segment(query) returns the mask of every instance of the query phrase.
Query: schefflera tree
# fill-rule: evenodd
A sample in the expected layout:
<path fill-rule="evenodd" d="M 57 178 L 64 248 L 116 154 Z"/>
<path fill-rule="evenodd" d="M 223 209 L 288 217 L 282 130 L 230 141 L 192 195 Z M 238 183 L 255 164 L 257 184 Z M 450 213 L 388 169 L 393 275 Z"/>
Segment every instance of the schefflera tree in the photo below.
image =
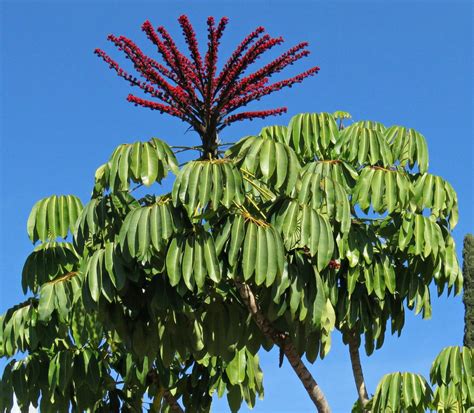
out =
<path fill-rule="evenodd" d="M 126 72 L 101 49 L 94 51 L 120 76 L 149 96 L 152 101 L 130 94 L 127 99 L 134 104 L 175 116 L 188 123 L 201 136 L 200 161 L 180 170 L 174 153 L 166 143 L 156 138 L 118 147 L 108 162 L 98 169 L 91 199 L 85 207 L 77 197 L 70 195 L 51 196 L 36 203 L 28 220 L 28 233 L 34 244 L 40 242 L 24 264 L 22 288 L 33 295 L 7 311 L 0 319 L 0 355 L 7 358 L 23 353 L 24 359 L 10 361 L 5 369 L 0 387 L 0 411 L 10 411 L 14 393 L 22 410 L 27 409 L 30 403 L 44 411 L 141 411 L 148 402 L 149 411 L 183 411 L 208 411 L 215 391 L 221 397 L 226 391 L 232 411 L 238 410 L 243 398 L 252 407 L 257 396 L 263 396 L 262 379 L 257 352 L 262 343 L 270 347 L 240 300 L 220 260 L 224 238 L 217 239 L 218 227 L 210 228 L 217 218 L 245 205 L 245 194 L 240 173 L 234 161 L 222 159 L 218 132 L 233 122 L 282 114 L 287 108 L 232 113 L 251 102 L 318 73 L 318 66 L 290 78 L 270 83 L 270 78 L 310 53 L 305 42 L 298 44 L 252 73 L 247 70 L 262 54 L 283 43 L 283 38 L 266 35 L 264 27 L 258 27 L 241 41 L 221 70 L 217 71 L 218 48 L 228 20 L 223 17 L 217 24 L 211 16 L 207 22 L 208 46 L 205 55 L 201 57 L 194 29 L 185 15 L 178 18 L 191 56 L 184 56 L 164 27 L 154 28 L 148 20 L 141 27 L 162 58 L 162 63 L 144 54 L 131 40 L 123 36 L 110 35 L 109 40 L 123 52 L 143 79 L 139 80 Z M 186 198 L 164 193 L 133 197 L 134 188 L 160 183 L 171 171 L 179 176 L 195 165 L 192 188 L 183 187 Z"/>
<path fill-rule="evenodd" d="M 41 400 L 41 411 L 86 410 L 141 410 L 146 391 L 150 400 L 150 411 L 189 411 L 209 411 L 212 393 L 227 394 L 230 409 L 237 412 L 243 400 L 253 407 L 257 395 L 262 395 L 262 373 L 258 365 L 257 351 L 278 346 L 299 378 L 319 412 L 330 412 L 329 402 L 302 360 L 312 363 L 329 352 L 332 330 L 339 329 L 348 347 L 361 406 L 369 401 L 358 353 L 363 335 L 367 354 L 382 346 L 388 322 L 393 333 L 402 331 L 406 309 L 431 316 L 430 286 L 434 283 L 439 291 L 460 292 L 462 282 L 451 232 L 457 221 L 457 198 L 449 182 L 428 172 L 428 151 L 424 136 L 412 129 L 363 120 L 344 128 L 350 115 L 344 112 L 296 115 L 287 126 L 265 127 L 258 135 L 244 137 L 225 151 L 217 133 L 234 121 L 282 113 L 286 108 L 231 114 L 236 109 L 317 72 L 317 67 L 284 81 L 268 84 L 269 77 L 308 54 L 304 42 L 248 76 L 242 74 L 263 52 L 282 42 L 264 34 L 260 27 L 242 42 L 220 73 L 216 74 L 217 49 L 227 21 L 208 19 L 208 52 L 201 59 L 193 29 L 184 15 L 179 20 L 190 50 L 190 59 L 181 53 L 164 27 L 155 31 L 147 21 L 143 28 L 163 58 L 165 66 L 143 54 L 129 38 L 110 36 L 110 40 L 123 50 L 145 80 L 141 82 L 126 73 L 103 51 L 96 52 L 120 75 L 149 94 L 152 101 L 129 95 L 130 102 L 182 118 L 201 136 L 201 145 L 181 149 L 198 150 L 198 157 L 180 168 L 171 147 L 157 138 L 119 146 L 96 174 L 92 198 L 84 208 L 75 196 L 52 196 L 36 203 L 27 225 L 31 240 L 41 242 L 28 259 L 23 274 L 23 286 L 35 296 L 8 311 L 1 319 L 1 350 L 6 357 L 25 351 L 26 357 L 9 363 L 3 375 L 1 409 L 9 409 L 13 389 L 22 407 Z M 134 197 L 134 188 L 160 183 L 170 170 L 176 176 L 171 192 Z M 71 232 L 72 242 L 56 241 Z"/>

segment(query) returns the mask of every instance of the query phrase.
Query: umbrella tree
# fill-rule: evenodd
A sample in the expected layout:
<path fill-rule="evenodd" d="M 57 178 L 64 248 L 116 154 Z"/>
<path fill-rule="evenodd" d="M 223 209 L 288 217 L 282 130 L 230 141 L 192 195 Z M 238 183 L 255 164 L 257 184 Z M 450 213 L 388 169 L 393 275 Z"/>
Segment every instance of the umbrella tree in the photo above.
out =
<path fill-rule="evenodd" d="M 317 73 L 317 66 L 289 79 L 269 83 L 272 76 L 309 54 L 306 42 L 297 45 L 249 75 L 246 71 L 264 53 L 284 41 L 266 34 L 260 26 L 240 43 L 218 74 L 217 61 L 220 41 L 228 20 L 208 18 L 208 48 L 202 58 L 193 28 L 185 16 L 179 18 L 190 56 L 180 52 L 169 32 L 146 21 L 142 27 L 162 58 L 162 63 L 144 54 L 128 37 L 110 35 L 108 39 L 127 55 L 143 81 L 127 73 L 102 49 L 95 52 L 121 77 L 141 89 L 147 98 L 129 94 L 129 102 L 180 118 L 199 134 L 201 145 L 177 149 L 198 151 L 196 158 L 179 167 L 173 148 L 159 139 L 120 145 L 96 172 L 92 196 L 85 206 L 73 195 L 53 196 L 37 201 L 26 225 L 31 240 L 38 244 L 25 263 L 21 284 L 30 298 L 7 311 L 1 318 L 1 356 L 8 357 L 25 352 L 25 358 L 9 362 L 2 378 L 0 410 L 8 410 L 14 391 L 21 406 L 40 403 L 42 411 L 87 410 L 102 411 L 140 411 L 147 399 L 151 411 L 209 411 L 213 393 L 226 394 L 232 411 L 237 411 L 244 400 L 252 407 L 257 396 L 263 396 L 262 377 L 257 352 L 278 345 L 320 413 L 331 411 L 326 398 L 302 358 L 312 363 L 329 352 L 332 330 L 339 329 L 347 342 L 361 407 L 369 401 L 358 353 L 362 335 L 368 355 L 383 345 L 387 323 L 393 333 L 402 331 L 406 308 L 430 317 L 430 285 L 459 293 L 462 282 L 451 232 L 457 221 L 457 197 L 449 182 L 428 172 L 428 152 L 425 138 L 413 129 L 364 120 L 344 127 L 351 115 L 345 112 L 303 114 L 293 117 L 288 126 L 270 126 L 225 148 L 217 133 L 235 121 L 280 114 L 287 108 L 233 113 L 245 105 Z M 164 193 L 159 184 L 171 172 L 176 176 L 170 193 Z M 152 187 L 150 194 L 136 196 L 138 186 Z"/>

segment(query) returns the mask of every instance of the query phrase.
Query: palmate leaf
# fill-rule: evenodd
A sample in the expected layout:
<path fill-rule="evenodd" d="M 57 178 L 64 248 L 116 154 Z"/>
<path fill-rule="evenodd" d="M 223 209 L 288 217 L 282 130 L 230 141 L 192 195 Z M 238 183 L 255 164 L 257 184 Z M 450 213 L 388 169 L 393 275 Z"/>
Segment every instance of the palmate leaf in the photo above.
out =
<path fill-rule="evenodd" d="M 340 256 L 347 258 L 349 267 L 355 267 L 364 263 L 364 262 L 369 265 L 373 262 L 374 251 L 381 248 L 381 243 L 376 234 L 371 227 L 356 220 L 351 226 L 347 237 L 339 238 L 337 244 Z"/>
<path fill-rule="evenodd" d="M 171 285 L 176 286 L 182 281 L 188 290 L 194 291 L 197 287 L 198 292 L 202 290 L 208 278 L 214 283 L 218 283 L 221 279 L 222 275 L 216 251 L 215 242 L 211 234 L 199 227 L 194 232 L 187 234 L 183 234 L 179 233 L 173 236 L 166 255 L 166 271 Z"/>
<path fill-rule="evenodd" d="M 342 233 L 348 233 L 351 223 L 351 215 L 349 199 L 349 195 L 342 185 L 338 182 L 326 177 L 323 178 L 322 174 L 318 172 L 313 172 L 307 170 L 301 174 L 301 178 L 297 183 L 295 190 L 295 194 L 300 205 L 310 205 L 312 209 L 316 210 L 327 216 L 340 224 Z"/>
<path fill-rule="evenodd" d="M 373 410 L 376 412 L 390 412 L 407 411 L 424 413 L 429 406 L 432 394 L 431 389 L 425 379 L 420 375 L 406 372 L 402 373 L 398 372 L 385 375 L 378 384 L 373 400 Z"/>
<path fill-rule="evenodd" d="M 436 358 L 433 363 L 430 370 L 430 380 L 433 385 L 437 385 L 435 392 L 433 405 L 438 409 L 444 408 L 447 411 L 465 411 L 474 404 L 474 378 L 473 374 L 474 358 L 474 349 L 467 347 L 451 346 L 443 349 Z"/>
<path fill-rule="evenodd" d="M 279 299 L 286 298 L 282 302 L 287 306 L 282 306 L 278 317 L 291 317 L 292 321 L 284 327 L 289 330 L 296 347 L 300 353 L 306 353 L 306 357 L 312 364 L 316 359 L 318 355 L 322 358 L 329 352 L 331 343 L 331 333 L 335 327 L 336 317 L 334 309 L 327 291 L 328 287 L 324 279 L 303 253 L 296 251 L 288 265 L 288 277 L 291 283 L 284 295 Z M 289 314 L 282 315 L 286 310 Z"/>
<path fill-rule="evenodd" d="M 53 280 L 77 269 L 79 262 L 79 258 L 71 243 L 63 242 L 49 242 L 38 245 L 35 249 L 28 257 L 24 265 L 22 273 L 22 285 L 24 294 L 29 289 L 34 293 L 38 292 L 40 286 L 45 283 Z"/>
<path fill-rule="evenodd" d="M 425 258 L 431 255 L 435 259 L 440 255 L 445 261 L 445 268 L 455 279 L 459 271 L 459 265 L 455 256 L 453 256 L 454 241 L 452 237 L 433 216 L 427 217 L 420 214 L 406 213 L 402 217 L 402 221 L 398 233 L 398 247 L 403 251 L 408 249 L 408 253 Z"/>
<path fill-rule="evenodd" d="M 67 273 L 60 277 L 52 281 L 50 281 L 42 285 L 39 294 L 38 315 L 38 319 L 42 321 L 49 321 L 52 313 L 56 310 L 60 321 L 68 322 L 74 302 L 81 296 L 82 281 L 77 271 Z"/>
<path fill-rule="evenodd" d="M 372 205 L 373 211 L 379 213 L 401 211 L 405 210 L 412 198 L 412 187 L 405 173 L 397 170 L 386 169 L 381 167 L 364 167 L 361 171 L 356 185 L 353 190 L 352 205 L 359 205 L 363 211 L 367 212 Z"/>
<path fill-rule="evenodd" d="M 375 121 L 368 120 L 364 120 L 362 121 L 358 121 L 351 124 L 348 128 L 354 128 L 352 129 L 360 128 L 364 128 L 384 133 L 387 129 L 386 126 L 379 122 Z"/>
<path fill-rule="evenodd" d="M 348 161 L 354 165 L 379 165 L 384 167 L 388 167 L 392 166 L 394 159 L 389 145 L 380 127 L 376 127 L 372 124 L 367 124 L 363 122 L 351 125 L 342 131 L 340 139 L 337 143 L 335 150 L 340 156 L 344 160 Z"/>
<path fill-rule="evenodd" d="M 144 185 L 149 186 L 156 182 L 160 183 L 168 174 L 169 170 L 176 174 L 178 171 L 178 163 L 174 154 L 171 149 L 165 142 L 156 138 L 152 138 L 146 142 L 136 142 L 132 144 L 122 144 L 115 150 L 107 164 L 101 166 L 97 171 L 95 177 L 95 194 L 101 194 L 105 190 L 109 189 L 114 192 L 123 191 L 128 191 L 131 182 Z"/>
<path fill-rule="evenodd" d="M 216 245 L 218 245 L 218 253 L 220 260 L 225 257 L 233 273 L 242 274 L 245 280 L 251 279 L 258 285 L 264 284 L 268 287 L 272 285 L 278 277 L 282 274 L 284 267 L 284 248 L 282 239 L 277 230 L 269 223 L 252 216 L 247 212 L 242 212 L 229 216 L 223 229 L 216 239 Z"/>
<path fill-rule="evenodd" d="M 235 204 L 242 204 L 244 197 L 244 192 L 241 174 L 233 161 L 227 159 L 221 160 L 194 161 L 187 163 L 179 173 L 173 186 L 172 195 L 173 202 L 175 206 L 182 205 L 187 209 L 189 217 L 201 215 L 203 211 L 208 208 L 214 212 L 223 205 L 226 209 Z"/>
<path fill-rule="evenodd" d="M 77 228 L 74 234 L 74 248 L 81 254 L 91 246 L 97 243 L 101 244 L 112 240 L 117 240 L 121 226 L 127 215 L 130 211 L 141 206 L 141 203 L 130 194 L 126 192 L 118 192 L 94 197 L 88 202 L 82 211 L 78 219 Z"/>
<path fill-rule="evenodd" d="M 299 159 L 305 162 L 317 159 L 329 159 L 330 147 L 336 143 L 339 139 L 339 131 L 334 116 L 328 113 L 306 113 L 294 116 L 290 121 L 287 135 L 286 142 L 296 153 Z"/>
<path fill-rule="evenodd" d="M 34 325 L 37 317 L 37 299 L 30 298 L 26 301 L 9 309 L 0 319 L 0 357 L 8 357 L 12 356 L 19 351 L 25 352 L 32 347 L 36 347 L 37 343 L 37 338 L 31 333 L 30 326 Z"/>
<path fill-rule="evenodd" d="M 110 242 L 102 248 L 95 251 L 86 262 L 84 273 L 83 291 L 85 299 L 85 304 L 98 303 L 102 296 L 108 303 L 113 301 L 117 292 L 123 289 L 126 284 L 128 278 L 132 278 L 133 274 L 126 270 L 125 266 L 117 251 L 117 246 Z"/>
<path fill-rule="evenodd" d="M 284 201 L 272 216 L 272 222 L 277 230 L 281 232 L 284 242 L 286 250 L 291 250 L 297 248 L 307 248 L 310 255 L 316 259 L 318 270 L 324 269 L 329 263 L 334 251 L 334 237 L 333 230 L 326 216 L 323 215 L 308 205 L 300 205 L 297 200 L 291 200 L 289 199 Z"/>
<path fill-rule="evenodd" d="M 324 178 L 329 178 L 343 186 L 346 191 L 351 191 L 358 179 L 359 175 L 357 170 L 347 162 L 340 160 L 322 160 L 318 161 L 312 161 L 303 166 L 300 173 L 300 178 L 303 178 L 307 173 L 319 174 Z"/>
<path fill-rule="evenodd" d="M 19 407 L 27 411 L 32 405 L 42 411 L 47 412 L 67 411 L 72 400 L 75 406 L 81 410 L 94 409 L 103 396 L 102 389 L 92 387 L 100 381 L 112 379 L 104 371 L 104 364 L 101 360 L 97 360 L 96 355 L 88 348 L 75 349 L 62 347 L 51 351 L 42 350 L 27 356 L 21 360 L 14 360 L 6 367 L 2 380 L 4 387 L 0 401 L 0 411 L 10 411 L 10 404 L 5 400 L 7 393 L 15 393 Z M 87 387 L 88 391 L 84 391 L 83 387 Z"/>
<path fill-rule="evenodd" d="M 283 143 L 287 143 L 288 131 L 288 130 L 287 126 L 273 125 L 275 126 L 269 126 L 265 127 L 259 132 L 259 136 L 260 136 L 265 139 L 271 139 L 278 142 Z"/>
<path fill-rule="evenodd" d="M 288 194 L 293 190 L 300 168 L 300 164 L 294 151 L 287 145 L 269 138 L 251 136 L 245 138 L 238 142 L 226 152 L 227 156 L 235 160 L 238 167 L 245 173 L 249 174 L 254 178 L 265 184 L 272 190 L 279 191 Z M 247 190 L 253 190 L 252 186 L 246 183 Z M 264 136 L 269 136 L 266 132 Z M 259 195 L 257 190 L 256 195 Z"/>
<path fill-rule="evenodd" d="M 140 260 L 145 260 L 151 251 L 158 253 L 163 252 L 167 245 L 170 238 L 178 229 L 182 227 L 181 220 L 177 209 L 173 207 L 170 197 L 164 197 L 153 204 L 133 209 L 126 217 L 123 223 L 118 237 L 118 241 L 122 251 L 127 250 L 127 254 Z"/>
<path fill-rule="evenodd" d="M 420 173 L 427 173 L 429 162 L 428 150 L 425 137 L 413 129 L 399 126 L 392 126 L 385 131 L 385 140 L 389 143 L 393 156 L 394 161 L 398 161 L 403 166 L 408 165 L 412 170 L 416 162 Z"/>
<path fill-rule="evenodd" d="M 457 195 L 452 186 L 446 181 L 440 177 L 432 174 L 425 173 L 421 175 L 418 175 L 413 183 L 413 196 L 409 201 L 417 211 L 422 211 L 426 208 L 429 208 L 432 215 L 436 217 L 444 218 L 448 219 L 453 230 L 458 221 L 458 204 Z"/>
<path fill-rule="evenodd" d="M 53 240 L 58 237 L 65 238 L 69 232 L 74 233 L 76 222 L 79 215 L 83 208 L 80 199 L 72 195 L 62 195 L 58 196 L 54 195 L 36 202 L 29 216 L 27 226 L 28 235 L 33 243 L 40 241 L 45 242 L 49 240 Z"/>
<path fill-rule="evenodd" d="M 282 273 L 283 269 L 284 260 L 283 244 L 279 235 L 273 226 L 258 220 L 247 218 L 247 222 L 241 227 L 241 222 L 242 218 L 238 218 L 234 224 L 236 229 L 231 232 L 229 258 L 230 262 L 237 264 L 241 261 L 243 275 L 245 280 L 253 279 L 256 285 L 264 284 L 268 287 L 272 285 L 276 277 Z M 240 240 L 242 247 L 238 244 Z"/>

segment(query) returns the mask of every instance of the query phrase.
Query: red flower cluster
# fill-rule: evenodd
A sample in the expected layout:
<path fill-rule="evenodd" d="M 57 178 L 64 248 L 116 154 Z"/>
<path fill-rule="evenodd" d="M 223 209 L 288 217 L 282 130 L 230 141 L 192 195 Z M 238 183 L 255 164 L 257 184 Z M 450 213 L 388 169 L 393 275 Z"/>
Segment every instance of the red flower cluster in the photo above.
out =
<path fill-rule="evenodd" d="M 189 57 L 182 53 L 165 27 L 158 27 L 156 31 L 150 22 L 146 21 L 141 28 L 156 47 L 164 63 L 162 64 L 144 54 L 134 42 L 123 36 L 108 35 L 108 39 L 131 60 L 135 69 L 144 80 L 141 81 L 126 72 L 102 50 L 96 48 L 95 53 L 122 77 L 132 85 L 140 88 L 154 100 L 144 99 L 130 94 L 127 100 L 135 104 L 175 116 L 189 123 L 204 138 L 213 138 L 220 129 L 234 122 L 246 119 L 261 118 L 286 112 L 286 107 L 266 110 L 241 112 L 237 114 L 230 114 L 251 102 L 285 87 L 289 87 L 318 72 L 319 68 L 315 67 L 288 79 L 269 84 L 270 77 L 309 54 L 306 41 L 291 48 L 280 56 L 253 73 L 245 75 L 246 70 L 265 52 L 282 43 L 282 37 L 273 38 L 266 34 L 264 27 L 259 27 L 247 36 L 238 46 L 224 65 L 222 70 L 218 75 L 216 66 L 221 38 L 228 22 L 226 17 L 222 18 L 217 25 L 213 17 L 207 19 L 208 37 L 207 51 L 203 59 L 200 52 L 195 32 L 187 16 L 183 15 L 178 19 L 189 50 Z"/>
<path fill-rule="evenodd" d="M 332 269 L 339 269 L 341 266 L 340 262 L 336 260 L 331 260 L 329 263 L 329 268 Z"/>

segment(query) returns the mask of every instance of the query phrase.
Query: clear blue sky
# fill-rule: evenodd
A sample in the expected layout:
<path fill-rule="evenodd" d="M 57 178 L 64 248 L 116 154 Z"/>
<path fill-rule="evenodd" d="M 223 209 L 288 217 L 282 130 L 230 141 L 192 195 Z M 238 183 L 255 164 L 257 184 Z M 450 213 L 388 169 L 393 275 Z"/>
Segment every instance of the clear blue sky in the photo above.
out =
<path fill-rule="evenodd" d="M 2 3 L 1 40 L 1 164 L 0 313 L 22 299 L 20 276 L 23 263 L 32 248 L 26 234 L 26 222 L 30 209 L 36 200 L 49 195 L 74 193 L 86 201 L 91 191 L 95 169 L 106 161 L 117 144 L 158 136 L 175 145 L 198 142 L 183 123 L 147 110 L 136 108 L 124 100 L 130 88 L 91 53 L 97 46 L 112 50 L 105 37 L 110 33 L 127 35 L 149 50 L 145 36 L 140 30 L 141 23 L 148 18 L 156 25 L 165 25 L 175 36 L 181 34 L 175 19 L 182 13 L 187 13 L 201 34 L 207 16 L 229 16 L 230 22 L 222 46 L 223 54 L 228 55 L 241 38 L 258 25 L 264 25 L 271 34 L 285 36 L 288 46 L 306 39 L 313 54 L 292 71 L 319 64 L 321 73 L 298 86 L 260 102 L 253 108 L 265 108 L 283 104 L 289 107 L 289 114 L 279 119 L 241 123 L 225 130 L 224 139 L 229 141 L 258 131 L 263 124 L 287 122 L 292 115 L 301 112 L 346 110 L 357 120 L 369 119 L 416 128 L 426 136 L 429 145 L 431 172 L 447 178 L 458 192 L 460 207 L 460 222 L 454 233 L 459 253 L 464 233 L 473 232 L 472 27 L 472 7 L 470 2 L 444 1 L 377 2 L 217 1 L 188 1 L 162 2 L 108 1 L 80 2 L 14 1 Z M 370 392 L 384 373 L 399 370 L 427 373 L 432 360 L 443 346 L 462 344 L 463 309 L 460 297 L 436 299 L 434 294 L 432 320 L 426 321 L 409 313 L 402 338 L 388 336 L 383 349 L 363 361 Z M 254 409 L 258 412 L 312 412 L 312 406 L 287 363 L 279 370 L 277 352 L 261 355 L 266 396 Z M 316 362 L 311 368 L 336 413 L 347 413 L 356 397 L 347 351 L 335 332 L 333 349 L 325 360 Z M 214 412 L 227 412 L 226 399 L 216 402 Z"/>

